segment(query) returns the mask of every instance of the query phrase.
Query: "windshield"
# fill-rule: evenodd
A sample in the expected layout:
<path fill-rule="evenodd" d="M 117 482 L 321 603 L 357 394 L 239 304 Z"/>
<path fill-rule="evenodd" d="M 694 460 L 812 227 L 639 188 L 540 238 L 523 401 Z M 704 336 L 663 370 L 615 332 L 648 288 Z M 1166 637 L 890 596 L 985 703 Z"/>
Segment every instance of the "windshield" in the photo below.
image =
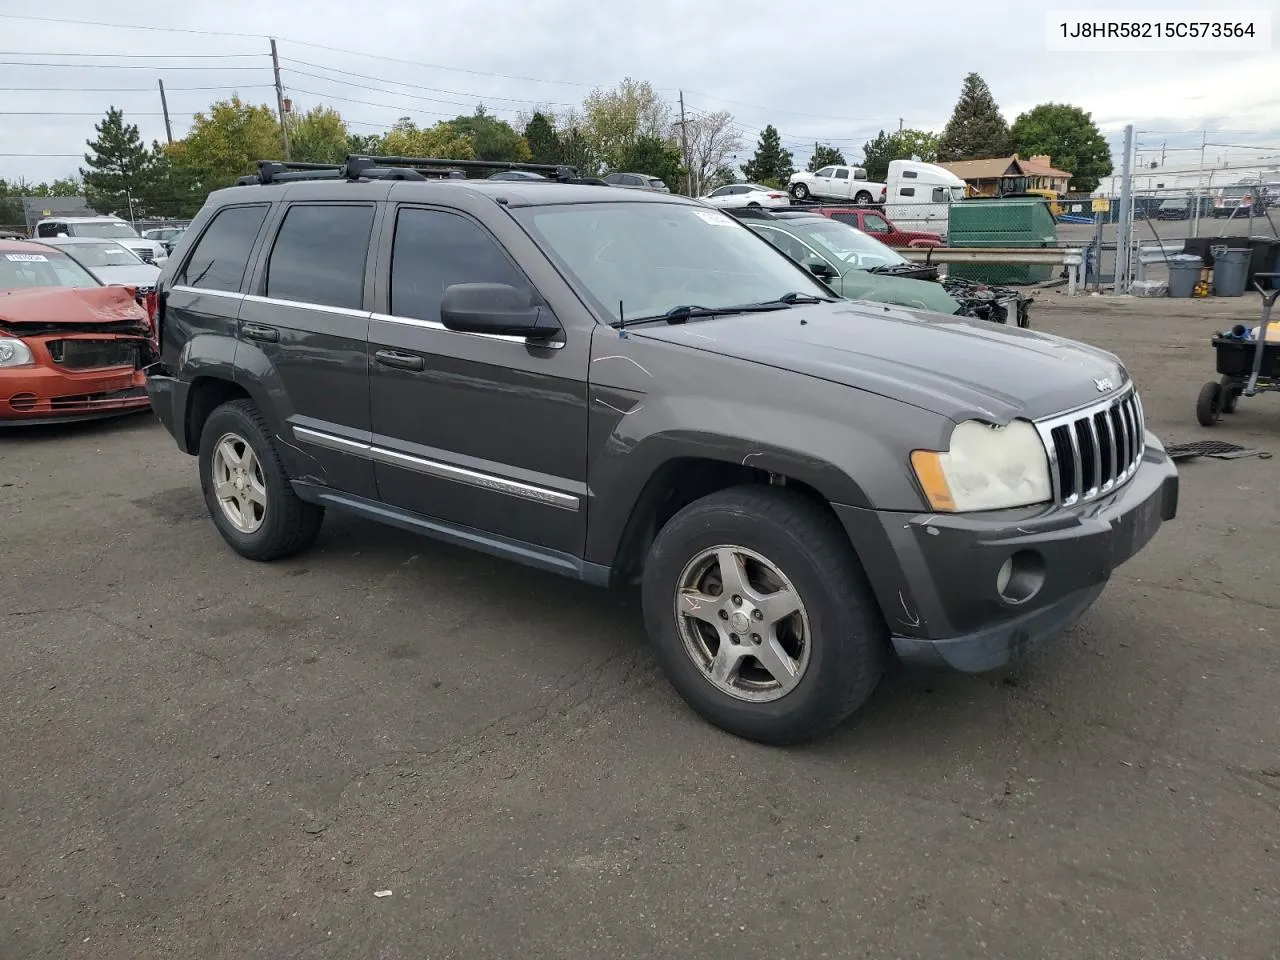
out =
<path fill-rule="evenodd" d="M 658 316 L 678 306 L 695 305 L 712 309 L 774 300 L 790 292 L 830 299 L 831 290 L 732 217 L 704 207 L 673 203 L 593 203 L 520 208 L 511 211 L 594 300 L 596 308 L 611 322 L 618 320 L 620 306 L 626 318 Z"/>
<path fill-rule="evenodd" d="M 791 220 L 786 227 L 815 248 L 856 269 L 871 269 L 877 267 L 906 265 L 908 261 L 891 248 L 846 223 L 826 218 L 822 220 Z"/>
<path fill-rule="evenodd" d="M 61 252 L 50 250 L 42 253 L 15 252 L 0 252 L 0 290 L 10 290 L 45 287 L 79 288 L 101 286 L 98 280 L 83 267 Z"/>
<path fill-rule="evenodd" d="M 88 268 L 98 267 L 134 266 L 143 263 L 138 257 L 120 244 L 108 242 L 71 244 L 68 254 Z"/>
<path fill-rule="evenodd" d="M 966 195 L 965 187 L 961 186 L 952 186 L 950 189 L 951 196 L 953 201 L 961 201 L 965 199 L 965 193 Z"/>
<path fill-rule="evenodd" d="M 122 222 L 105 221 L 101 222 L 75 223 L 69 225 L 71 235 L 79 237 L 118 238 L 138 238 L 136 232 L 128 225 Z"/>

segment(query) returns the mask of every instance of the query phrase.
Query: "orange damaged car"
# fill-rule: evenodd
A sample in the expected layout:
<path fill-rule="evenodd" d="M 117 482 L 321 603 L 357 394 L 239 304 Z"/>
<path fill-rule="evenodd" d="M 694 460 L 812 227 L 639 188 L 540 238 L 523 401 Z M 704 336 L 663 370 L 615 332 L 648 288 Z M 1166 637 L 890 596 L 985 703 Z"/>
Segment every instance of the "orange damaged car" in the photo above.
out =
<path fill-rule="evenodd" d="M 105 286 L 73 258 L 51 246 L 25 241 L 0 240 L 0 427 L 57 423 L 112 417 L 149 409 L 143 368 L 155 358 L 152 320 L 135 287 Z"/>

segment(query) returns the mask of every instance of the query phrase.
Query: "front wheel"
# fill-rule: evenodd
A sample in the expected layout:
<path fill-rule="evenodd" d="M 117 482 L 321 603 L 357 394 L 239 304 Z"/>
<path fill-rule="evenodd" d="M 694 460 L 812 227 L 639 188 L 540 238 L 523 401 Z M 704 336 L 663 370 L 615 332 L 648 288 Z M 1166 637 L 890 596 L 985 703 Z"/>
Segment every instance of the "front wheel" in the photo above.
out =
<path fill-rule="evenodd" d="M 684 508 L 661 529 L 649 552 L 641 581 L 646 628 L 666 676 L 685 701 L 707 721 L 740 737 L 779 746 L 809 740 L 829 730 L 857 709 L 871 695 L 887 663 L 888 633 L 863 569 L 835 519 L 820 506 L 798 494 L 773 488 L 740 487 L 712 494 Z"/>
<path fill-rule="evenodd" d="M 794 199 L 801 201 L 806 200 L 810 195 L 809 190 L 805 184 L 801 183 L 796 183 L 791 188 L 791 193 Z"/>
<path fill-rule="evenodd" d="M 1210 427 L 1215 426 L 1218 420 L 1221 407 L 1221 400 L 1223 393 L 1223 389 L 1220 383 L 1211 381 L 1203 385 L 1198 396 L 1196 407 L 1196 414 L 1199 424 L 1204 427 Z"/>
<path fill-rule="evenodd" d="M 1236 411 L 1238 400 L 1243 391 L 1243 387 L 1231 377 L 1223 377 L 1220 382 L 1221 390 L 1221 398 L 1220 405 L 1222 414 L 1232 414 Z"/>
<path fill-rule="evenodd" d="M 225 403 L 211 413 L 202 431 L 198 461 L 202 489 L 210 515 L 223 538 L 239 554 L 253 560 L 268 561 L 294 554 L 311 545 L 318 535 L 324 516 L 323 508 L 301 501 L 294 491 L 267 426 L 256 405 L 248 399 Z"/>
<path fill-rule="evenodd" d="M 855 204 L 866 205 L 872 203 L 872 194 L 866 191 L 859 191 L 854 198 Z"/>

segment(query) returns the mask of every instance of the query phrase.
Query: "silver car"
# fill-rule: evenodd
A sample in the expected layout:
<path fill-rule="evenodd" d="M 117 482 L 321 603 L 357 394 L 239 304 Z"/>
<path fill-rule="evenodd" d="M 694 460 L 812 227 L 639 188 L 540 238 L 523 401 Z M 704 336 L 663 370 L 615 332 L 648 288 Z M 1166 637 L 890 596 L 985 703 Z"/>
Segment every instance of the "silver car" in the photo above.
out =
<path fill-rule="evenodd" d="M 669 187 L 659 178 L 646 174 L 622 172 L 615 172 L 604 175 L 603 179 L 608 185 L 636 189 L 640 189 L 663 193 L 670 193 Z"/>
<path fill-rule="evenodd" d="M 135 286 L 143 293 L 151 292 L 162 269 L 158 266 L 145 262 L 131 250 L 119 242 L 109 239 L 58 236 L 36 239 L 41 243 L 57 247 L 65 252 L 84 267 L 106 286 Z"/>

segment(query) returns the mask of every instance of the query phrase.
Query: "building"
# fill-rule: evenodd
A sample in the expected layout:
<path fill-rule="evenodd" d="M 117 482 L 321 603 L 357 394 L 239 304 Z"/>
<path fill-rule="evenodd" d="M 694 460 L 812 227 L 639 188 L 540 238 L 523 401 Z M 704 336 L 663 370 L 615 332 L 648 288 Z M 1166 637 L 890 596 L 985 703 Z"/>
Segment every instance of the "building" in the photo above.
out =
<path fill-rule="evenodd" d="M 88 206 L 85 196 L 76 196 L 67 197 L 21 197 L 28 232 L 32 231 L 40 220 L 52 217 L 89 217 L 99 215 Z"/>
<path fill-rule="evenodd" d="M 1029 190 L 1051 190 L 1060 194 L 1067 194 L 1071 173 L 1055 169 L 1049 156 L 1039 155 L 1026 159 L 1020 158 L 1016 153 L 1010 157 L 961 161 L 937 164 L 964 180 L 971 196 L 999 196 L 1005 193 L 1023 193 Z"/>
<path fill-rule="evenodd" d="M 1261 157 L 1255 160 L 1243 159 L 1230 166 L 1220 163 L 1203 167 L 1197 164 L 1142 165 L 1132 172 L 1132 188 L 1135 194 L 1163 194 L 1170 197 L 1193 194 L 1198 191 L 1207 195 L 1214 195 L 1220 188 L 1246 182 L 1258 182 L 1267 183 L 1280 180 L 1280 157 Z M 1122 176 L 1118 174 L 1102 178 L 1093 196 L 1117 198 L 1121 192 Z"/>

